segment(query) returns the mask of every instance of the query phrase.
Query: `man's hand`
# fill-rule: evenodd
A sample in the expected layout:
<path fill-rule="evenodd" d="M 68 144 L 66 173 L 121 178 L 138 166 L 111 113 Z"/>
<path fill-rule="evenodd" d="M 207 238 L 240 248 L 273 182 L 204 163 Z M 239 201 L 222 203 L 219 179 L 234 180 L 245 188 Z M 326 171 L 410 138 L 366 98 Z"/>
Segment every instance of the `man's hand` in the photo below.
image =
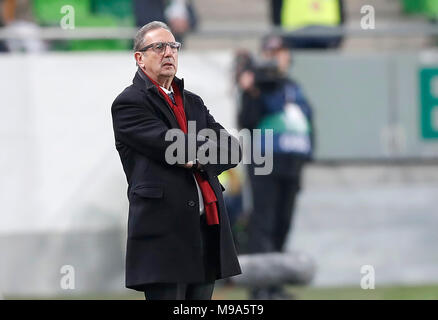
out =
<path fill-rule="evenodd" d="M 184 168 L 189 169 L 203 171 L 203 166 L 196 158 L 195 161 L 190 161 L 183 165 Z"/>
<path fill-rule="evenodd" d="M 190 161 L 188 162 L 182 166 L 185 168 L 190 169 L 193 167 L 193 161 Z"/>

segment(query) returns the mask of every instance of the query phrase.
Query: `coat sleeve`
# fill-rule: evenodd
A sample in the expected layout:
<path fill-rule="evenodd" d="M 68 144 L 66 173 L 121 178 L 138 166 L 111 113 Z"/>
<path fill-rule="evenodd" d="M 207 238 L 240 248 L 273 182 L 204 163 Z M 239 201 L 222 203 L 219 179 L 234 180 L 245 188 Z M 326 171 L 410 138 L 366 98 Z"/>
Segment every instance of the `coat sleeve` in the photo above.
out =
<path fill-rule="evenodd" d="M 168 163 L 165 156 L 167 148 L 174 142 L 165 138 L 169 128 L 153 109 L 143 104 L 141 97 L 137 97 L 130 95 L 120 95 L 114 102 L 111 109 L 112 114 L 114 134 L 116 139 L 126 145 L 138 152 L 156 161 Z M 188 140 L 188 135 L 180 131 L 180 135 L 184 140 L 184 147 L 187 148 Z M 188 156 L 186 152 L 184 163 L 188 162 Z M 196 141 L 196 149 L 202 144 Z"/>
<path fill-rule="evenodd" d="M 208 163 L 203 165 L 203 169 L 216 176 L 224 171 L 234 167 L 242 160 L 242 150 L 238 139 L 232 135 L 219 123 L 213 117 L 201 99 L 202 107 L 206 115 L 207 127 L 215 132 L 214 139 L 209 139 L 199 148 L 216 148 L 217 160 L 215 163 Z M 227 159 L 222 163 L 221 159 Z"/>
<path fill-rule="evenodd" d="M 316 146 L 316 142 L 315 137 L 316 137 L 314 121 L 314 110 L 310 104 L 300 85 L 296 84 L 297 96 L 297 104 L 299 104 L 304 112 L 309 122 L 310 128 L 310 135 L 311 147 L 312 151 L 308 160 L 309 161 L 313 161 L 313 158 Z"/>

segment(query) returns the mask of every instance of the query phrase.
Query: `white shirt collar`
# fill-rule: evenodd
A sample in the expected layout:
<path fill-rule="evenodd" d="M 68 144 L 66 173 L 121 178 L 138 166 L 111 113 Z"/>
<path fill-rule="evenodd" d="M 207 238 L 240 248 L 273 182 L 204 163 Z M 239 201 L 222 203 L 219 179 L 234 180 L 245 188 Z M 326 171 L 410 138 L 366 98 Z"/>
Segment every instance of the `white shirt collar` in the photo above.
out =
<path fill-rule="evenodd" d="M 165 93 L 169 95 L 171 93 L 173 93 L 173 89 L 171 85 L 170 88 L 170 90 L 168 90 L 165 88 L 161 86 L 160 87 Z"/>

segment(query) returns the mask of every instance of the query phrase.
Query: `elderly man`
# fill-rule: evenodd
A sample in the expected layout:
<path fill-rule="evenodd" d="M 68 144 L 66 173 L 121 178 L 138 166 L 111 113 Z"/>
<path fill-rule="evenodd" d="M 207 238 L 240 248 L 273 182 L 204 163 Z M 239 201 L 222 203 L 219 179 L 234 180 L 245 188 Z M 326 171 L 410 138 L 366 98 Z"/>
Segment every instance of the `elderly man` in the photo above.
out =
<path fill-rule="evenodd" d="M 138 68 L 131 86 L 127 87 L 115 100 L 112 106 L 113 125 L 116 143 L 128 184 L 129 211 L 126 262 L 126 287 L 144 292 L 146 299 L 211 299 L 215 280 L 239 274 L 240 270 L 222 194 L 223 189 L 216 176 L 234 166 L 238 163 L 211 161 L 204 163 L 189 151 L 183 153 L 184 163 L 170 162 L 168 149 L 174 144 L 166 135 L 170 129 L 177 130 L 183 138 L 181 145 L 187 150 L 194 135 L 198 137 L 192 144 L 196 150 L 214 150 L 217 155 L 230 155 L 237 147 L 239 162 L 241 157 L 238 141 L 227 133 L 209 112 L 200 97 L 184 89 L 184 82 L 176 77 L 180 44 L 176 40 L 165 23 L 151 22 L 141 28 L 135 38 L 134 55 Z M 200 140 L 198 134 L 200 129 L 209 129 L 216 134 L 217 139 L 211 136 Z M 189 131 L 196 124 L 196 134 Z M 223 143 L 221 135 L 225 135 L 227 143 Z"/>

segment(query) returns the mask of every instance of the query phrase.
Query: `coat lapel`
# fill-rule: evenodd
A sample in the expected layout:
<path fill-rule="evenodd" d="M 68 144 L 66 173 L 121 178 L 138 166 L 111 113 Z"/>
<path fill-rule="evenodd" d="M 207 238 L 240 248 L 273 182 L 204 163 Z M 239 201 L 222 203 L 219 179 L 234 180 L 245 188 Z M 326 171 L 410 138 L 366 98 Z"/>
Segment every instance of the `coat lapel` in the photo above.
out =
<path fill-rule="evenodd" d="M 171 125 L 172 128 L 179 128 L 177 121 L 173 112 L 170 107 L 165 100 L 161 95 L 158 90 L 155 86 L 148 78 L 141 69 L 138 69 L 133 80 L 133 84 L 145 93 L 150 92 L 156 96 L 156 99 L 153 100 L 158 108 L 164 115 Z"/>

